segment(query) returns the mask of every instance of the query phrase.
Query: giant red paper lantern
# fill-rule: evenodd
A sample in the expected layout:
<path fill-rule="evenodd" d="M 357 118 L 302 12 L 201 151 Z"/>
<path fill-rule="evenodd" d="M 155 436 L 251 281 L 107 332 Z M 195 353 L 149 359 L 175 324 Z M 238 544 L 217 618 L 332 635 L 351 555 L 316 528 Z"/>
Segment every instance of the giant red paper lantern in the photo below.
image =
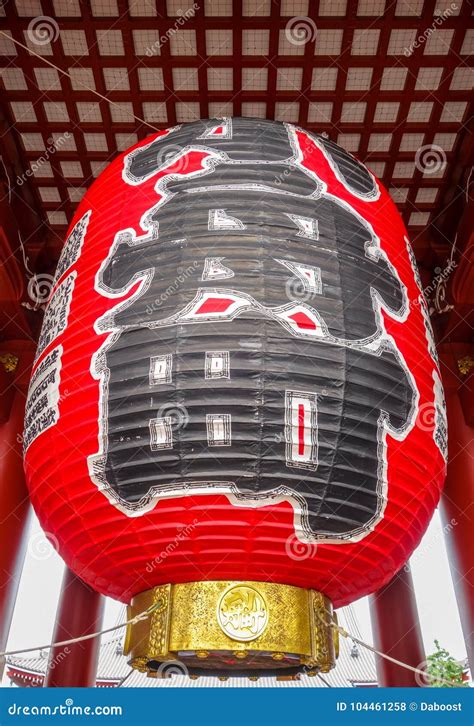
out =
<path fill-rule="evenodd" d="M 97 179 L 78 207 L 60 260 L 42 330 L 30 388 L 25 427 L 25 464 L 32 500 L 45 531 L 54 534 L 67 565 L 100 592 L 131 604 L 133 614 L 154 604 L 153 617 L 130 628 L 126 648 L 135 667 L 160 671 L 160 663 L 179 658 L 192 673 L 211 668 L 222 674 L 252 671 L 290 673 L 304 666 L 327 669 L 334 663 L 334 645 L 327 625 L 332 609 L 378 589 L 401 567 L 421 539 L 438 500 L 445 470 L 446 426 L 443 395 L 430 325 L 413 256 L 400 216 L 386 191 L 365 167 L 331 141 L 288 124 L 250 119 L 205 120 L 157 133 L 118 157 Z"/>

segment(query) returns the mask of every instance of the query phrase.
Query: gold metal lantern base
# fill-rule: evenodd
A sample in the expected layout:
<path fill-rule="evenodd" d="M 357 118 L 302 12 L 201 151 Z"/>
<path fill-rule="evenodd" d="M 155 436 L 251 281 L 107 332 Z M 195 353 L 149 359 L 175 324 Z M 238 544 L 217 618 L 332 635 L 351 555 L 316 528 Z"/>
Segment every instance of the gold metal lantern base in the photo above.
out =
<path fill-rule="evenodd" d="M 215 675 L 222 679 L 232 676 L 243 675 L 253 678 L 263 675 L 287 677 L 303 672 L 313 675 L 320 671 L 324 673 L 334 667 L 338 651 L 337 631 L 327 624 L 334 618 L 331 602 L 319 592 L 282 584 L 247 581 L 200 581 L 188 583 L 161 585 L 135 596 L 128 610 L 128 619 L 132 619 L 149 608 L 153 608 L 150 616 L 127 627 L 124 653 L 129 656 L 129 665 L 153 677 L 168 677 L 174 674 L 186 674 L 193 678 L 202 675 Z"/>

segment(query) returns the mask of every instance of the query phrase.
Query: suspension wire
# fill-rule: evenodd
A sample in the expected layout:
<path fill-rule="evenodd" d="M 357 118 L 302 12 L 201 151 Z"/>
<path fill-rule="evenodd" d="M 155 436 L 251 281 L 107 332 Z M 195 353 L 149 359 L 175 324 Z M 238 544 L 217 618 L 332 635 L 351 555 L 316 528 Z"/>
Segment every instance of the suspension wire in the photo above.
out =
<path fill-rule="evenodd" d="M 127 675 L 122 678 L 119 682 L 116 687 L 119 688 L 123 686 L 123 685 L 130 677 L 135 671 L 135 669 L 131 668 Z"/>
<path fill-rule="evenodd" d="M 30 648 L 0 652 L 0 658 L 56 647 L 69 645 L 99 637 L 104 634 L 118 630 L 146 619 L 157 609 L 161 607 L 163 602 L 159 601 L 134 617 L 116 626 L 94 633 L 67 640 Z M 334 620 L 327 622 L 318 614 L 319 619 L 324 625 L 337 631 L 342 637 L 350 639 L 375 654 L 401 667 L 411 671 L 423 677 L 429 681 L 429 676 L 424 670 L 414 667 L 378 650 L 374 647 L 357 637 L 338 625 Z M 446 686 L 452 687 L 452 682 L 440 677 L 436 677 L 435 681 Z M 325 680 L 319 674 L 317 675 L 321 680 Z"/>
<path fill-rule="evenodd" d="M 36 58 L 46 63 L 57 71 L 71 80 L 71 75 L 66 71 L 49 60 L 45 57 L 38 54 L 30 48 L 8 34 L 4 31 L 0 30 L 0 34 L 23 49 Z M 120 109 L 122 108 L 120 104 L 110 99 L 96 90 L 79 81 L 77 81 L 84 89 L 105 101 L 109 104 Z M 144 119 L 132 113 L 132 117 L 136 120 L 157 132 L 161 130 L 152 124 L 151 124 Z"/>
<path fill-rule="evenodd" d="M 160 603 L 154 605 L 128 621 L 110 628 L 84 636 L 41 646 L 11 651 L 0 652 L 0 658 L 32 652 L 39 650 L 68 645 L 99 637 L 104 634 L 118 630 L 142 620 L 148 618 Z M 339 626 L 334 620 L 324 624 L 337 630 L 342 637 L 348 638 L 377 655 L 401 667 L 427 678 L 426 672 L 418 668 L 411 666 L 380 651 L 358 638 Z M 22 43 L 0 29 L 0 34 L 25 50 L 30 54 L 47 64 L 71 80 L 71 76 L 68 72 L 32 50 Z M 120 105 L 99 92 L 83 83 L 79 82 L 84 89 L 111 105 L 121 109 Z M 158 132 L 160 129 L 132 113 L 133 118 L 141 123 Z M 436 681 L 448 686 L 452 686 L 451 682 L 441 678 L 436 678 Z M 134 669 L 118 684 L 119 688 L 132 673 Z M 468 179 L 467 191 L 469 188 L 469 184 L 472 174 L 472 169 Z M 318 674 L 319 678 L 329 687 L 331 686 Z"/>
<path fill-rule="evenodd" d="M 321 616 L 318 616 L 321 621 L 328 627 L 330 627 L 337 631 L 343 638 L 348 638 L 375 654 L 397 665 L 424 677 L 426 681 L 430 682 L 430 675 L 420 668 L 414 667 L 378 650 L 369 644 L 353 635 L 343 628 L 338 625 L 338 623 L 333 620 L 329 622 L 324 621 Z M 432 679 L 437 683 L 452 687 L 453 683 L 441 677 L 436 677 Z"/>
<path fill-rule="evenodd" d="M 331 684 L 324 678 L 318 673 L 317 676 L 325 685 L 326 687 L 331 688 L 332 688 Z"/>
<path fill-rule="evenodd" d="M 60 641 L 36 647 L 0 652 L 0 658 L 4 658 L 9 656 L 16 655 L 63 646 L 69 645 L 99 637 L 103 635 L 120 629 L 146 619 L 157 609 L 163 606 L 160 600 L 134 617 L 116 626 L 93 633 L 68 640 Z"/>

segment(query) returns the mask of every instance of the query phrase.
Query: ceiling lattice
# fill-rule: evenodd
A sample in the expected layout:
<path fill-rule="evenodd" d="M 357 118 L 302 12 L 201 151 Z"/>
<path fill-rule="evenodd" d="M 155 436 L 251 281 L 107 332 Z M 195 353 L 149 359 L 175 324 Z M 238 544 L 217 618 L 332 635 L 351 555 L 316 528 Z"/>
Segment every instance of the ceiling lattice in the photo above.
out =
<path fill-rule="evenodd" d="M 1 9 L 0 28 L 10 37 L 0 36 L 0 69 L 3 109 L 20 148 L 25 183 L 30 184 L 51 228 L 62 234 L 87 186 L 116 154 L 156 129 L 209 116 L 237 115 L 274 118 L 289 121 L 326 134 L 367 163 L 389 189 L 414 237 L 436 217 L 469 116 L 469 103 L 472 99 L 474 31 L 472 27 L 472 8 L 467 0 L 279 0 L 189 0 L 7 0 Z M 68 74 L 69 78 L 12 41 L 16 40 Z M 84 85 L 112 101 L 112 105 L 85 89 Z"/>

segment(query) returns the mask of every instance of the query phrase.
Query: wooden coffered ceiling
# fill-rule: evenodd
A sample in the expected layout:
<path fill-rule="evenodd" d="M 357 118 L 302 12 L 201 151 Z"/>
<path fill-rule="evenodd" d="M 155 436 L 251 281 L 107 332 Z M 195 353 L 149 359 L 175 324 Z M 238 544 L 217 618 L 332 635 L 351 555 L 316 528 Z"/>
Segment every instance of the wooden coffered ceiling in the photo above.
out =
<path fill-rule="evenodd" d="M 1 148 L 9 195 L 26 195 L 46 231 L 61 240 L 77 204 L 90 183 L 117 153 L 157 129 L 208 116 L 238 115 L 282 119 L 325 134 L 362 159 L 382 179 L 399 207 L 420 255 L 427 229 L 447 239 L 446 221 L 461 195 L 466 171 L 472 98 L 474 34 L 471 3 L 466 0 L 222 0 L 160 0 L 5 0 L 0 11 L 0 77 L 3 124 Z"/>

